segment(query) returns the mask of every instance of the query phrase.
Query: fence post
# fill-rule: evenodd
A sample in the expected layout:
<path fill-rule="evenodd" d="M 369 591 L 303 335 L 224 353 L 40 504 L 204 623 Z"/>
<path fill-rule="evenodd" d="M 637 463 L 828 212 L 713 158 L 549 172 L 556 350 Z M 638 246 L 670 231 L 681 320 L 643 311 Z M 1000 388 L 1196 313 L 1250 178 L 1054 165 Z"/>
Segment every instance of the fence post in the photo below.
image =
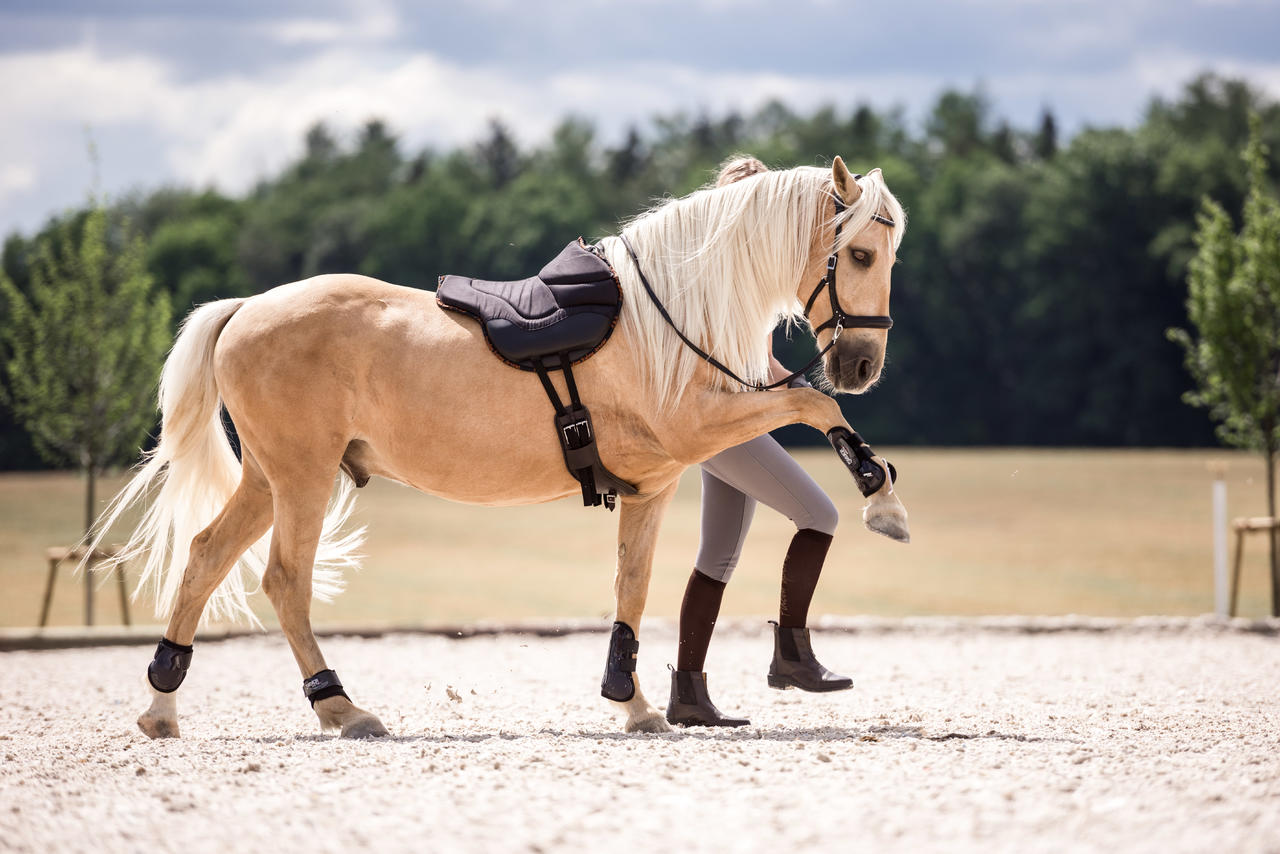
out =
<path fill-rule="evenodd" d="M 1229 617 L 1229 597 L 1227 509 L 1226 463 L 1214 463 L 1208 465 L 1214 476 L 1212 491 L 1214 589 L 1215 613 L 1219 618 Z"/>

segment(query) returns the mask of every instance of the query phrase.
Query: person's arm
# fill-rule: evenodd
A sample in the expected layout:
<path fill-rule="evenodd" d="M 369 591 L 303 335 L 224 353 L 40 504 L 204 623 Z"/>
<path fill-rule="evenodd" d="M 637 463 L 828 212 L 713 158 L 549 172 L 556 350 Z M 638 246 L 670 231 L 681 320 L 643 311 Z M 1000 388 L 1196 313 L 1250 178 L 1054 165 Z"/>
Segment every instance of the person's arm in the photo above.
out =
<path fill-rule="evenodd" d="M 769 342 L 769 361 L 770 365 L 769 376 L 769 383 L 777 382 L 792 373 L 773 355 L 772 342 L 771 336 Z M 802 375 L 795 378 L 788 384 L 787 388 L 811 388 L 812 386 L 805 377 Z"/>

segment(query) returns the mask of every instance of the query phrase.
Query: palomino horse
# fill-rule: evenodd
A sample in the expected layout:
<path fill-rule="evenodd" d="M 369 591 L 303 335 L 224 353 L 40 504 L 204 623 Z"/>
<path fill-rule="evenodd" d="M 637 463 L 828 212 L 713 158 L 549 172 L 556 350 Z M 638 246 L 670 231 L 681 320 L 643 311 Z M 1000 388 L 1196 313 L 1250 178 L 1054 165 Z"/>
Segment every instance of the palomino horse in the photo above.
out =
<path fill-rule="evenodd" d="M 154 701 L 137 724 L 150 737 L 178 736 L 176 690 L 190 661 L 192 641 L 205 613 L 249 616 L 244 577 L 259 577 L 304 678 L 304 688 L 323 727 L 353 738 L 387 733 L 377 717 L 351 703 L 322 655 L 310 626 L 310 600 L 332 589 L 333 567 L 354 562 L 360 535 L 339 536 L 351 484 L 340 478 L 338 499 L 330 502 L 339 469 L 358 484 L 379 475 L 452 500 L 490 506 L 545 502 L 579 494 L 551 428 L 551 407 L 536 379 L 493 358 L 476 321 L 439 309 L 432 293 L 353 275 L 323 275 L 248 298 L 210 302 L 189 315 L 163 370 L 160 388 L 161 442 L 107 513 L 98 536 L 130 505 L 155 494 L 122 558 L 146 554 L 143 584 L 155 586 L 158 613 L 171 615 L 149 673 Z M 816 328 L 836 313 L 888 315 L 891 272 L 905 217 L 877 170 L 857 179 L 837 157 L 831 171 L 810 167 L 768 172 L 662 204 L 622 228 L 655 292 L 685 336 L 748 382 L 759 385 L 768 376 L 768 335 L 779 320 L 803 317 Z M 593 410 L 601 458 L 609 470 L 639 490 L 620 499 L 615 619 L 636 631 L 640 626 L 660 522 L 685 468 L 780 426 L 801 422 L 824 432 L 848 426 L 835 400 L 818 390 L 801 388 L 748 394 L 684 345 L 639 285 L 638 268 L 618 238 L 605 238 L 599 246 L 618 275 L 624 297 L 620 324 L 610 343 L 575 371 L 582 398 Z M 820 330 L 824 373 L 836 391 L 859 393 L 878 380 L 885 354 L 887 329 L 845 329 Z M 907 516 L 890 482 L 872 495 L 863 517 L 871 529 L 905 541 Z M 628 731 L 666 731 L 669 726 L 637 686 L 622 708 Z M 810 299 L 832 256 L 847 259 L 837 269 L 831 299 Z M 220 402 L 236 426 L 242 446 L 237 462 L 221 423 Z"/>

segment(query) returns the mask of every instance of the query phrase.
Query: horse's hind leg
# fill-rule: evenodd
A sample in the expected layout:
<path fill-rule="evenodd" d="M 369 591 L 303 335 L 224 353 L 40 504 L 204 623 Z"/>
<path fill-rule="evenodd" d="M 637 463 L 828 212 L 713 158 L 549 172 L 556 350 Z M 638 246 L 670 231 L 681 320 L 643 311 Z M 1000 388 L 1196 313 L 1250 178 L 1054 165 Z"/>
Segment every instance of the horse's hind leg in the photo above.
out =
<path fill-rule="evenodd" d="M 313 563 L 323 528 L 325 512 L 333 485 L 331 476 L 318 477 L 295 477 L 276 487 L 275 522 L 268 566 L 262 581 L 262 588 L 272 603 L 304 679 L 304 692 L 311 701 L 323 729 L 338 729 L 344 737 L 355 738 L 386 735 L 387 731 L 377 717 L 355 706 L 346 695 L 334 672 L 329 670 L 317 644 L 310 623 Z"/>
<path fill-rule="evenodd" d="M 241 555 L 263 536 L 272 523 L 272 496 L 265 479 L 247 455 L 240 485 L 214 522 L 192 540 L 187 564 L 164 638 L 175 646 L 190 647 L 207 601 Z M 136 720 L 139 727 L 150 738 L 179 737 L 175 687 L 165 693 L 156 689 L 153 681 L 151 707 Z M 185 671 L 171 656 L 159 652 L 152 666 L 169 665 L 168 672 L 148 673 L 161 679 L 180 683 Z"/>
<path fill-rule="evenodd" d="M 646 602 L 657 538 L 662 519 L 679 483 L 675 481 L 656 494 L 620 499 L 618 562 L 615 583 L 617 614 L 601 693 L 626 712 L 627 718 L 624 728 L 626 732 L 667 732 L 671 729 L 663 714 L 654 708 L 645 697 L 634 674 L 634 656 L 638 643 L 635 639 Z"/>

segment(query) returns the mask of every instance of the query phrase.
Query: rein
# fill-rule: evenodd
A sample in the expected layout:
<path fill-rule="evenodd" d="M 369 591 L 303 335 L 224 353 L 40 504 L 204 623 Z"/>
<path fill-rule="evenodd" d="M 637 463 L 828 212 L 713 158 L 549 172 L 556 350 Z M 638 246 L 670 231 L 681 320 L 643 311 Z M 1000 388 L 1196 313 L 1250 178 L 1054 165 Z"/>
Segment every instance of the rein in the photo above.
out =
<path fill-rule="evenodd" d="M 787 385 L 794 380 L 807 374 L 834 346 L 845 328 L 859 328 L 890 329 L 893 325 L 892 317 L 885 316 L 850 315 L 843 310 L 838 301 L 835 284 L 835 274 L 838 262 L 838 247 L 842 224 L 837 220 L 835 227 L 835 248 L 828 258 L 826 272 L 806 303 L 804 310 L 806 318 L 820 292 L 826 287 L 830 300 L 832 317 L 814 330 L 815 339 L 825 329 L 834 327 L 831 340 L 802 368 L 771 384 L 753 383 L 746 381 L 695 344 L 677 326 L 653 290 L 642 269 L 637 254 L 624 233 L 618 235 L 630 255 L 644 289 L 662 317 L 684 344 L 710 365 L 740 384 L 756 391 L 766 391 Z M 840 196 L 832 190 L 837 217 L 847 208 Z M 892 227 L 896 224 L 889 219 L 873 213 L 872 220 Z"/>

